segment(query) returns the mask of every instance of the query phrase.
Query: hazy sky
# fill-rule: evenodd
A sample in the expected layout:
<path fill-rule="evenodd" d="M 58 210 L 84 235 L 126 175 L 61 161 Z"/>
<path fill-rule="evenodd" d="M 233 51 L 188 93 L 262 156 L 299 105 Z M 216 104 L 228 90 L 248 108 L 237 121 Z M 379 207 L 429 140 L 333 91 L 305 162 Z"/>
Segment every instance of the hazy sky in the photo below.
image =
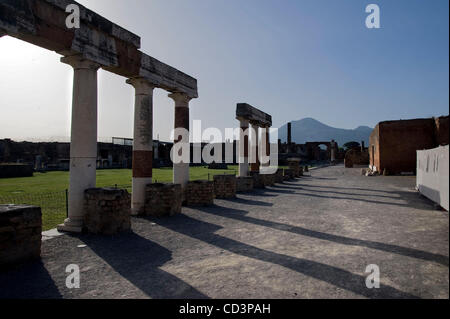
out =
<path fill-rule="evenodd" d="M 191 102 L 191 119 L 202 119 L 204 127 L 236 127 L 238 122 L 234 118 L 236 103 L 244 101 L 272 114 L 275 128 L 289 121 L 311 116 L 329 125 L 342 128 L 354 128 L 361 125 L 373 126 L 383 120 L 437 116 L 449 113 L 449 32 L 449 0 L 371 0 L 367 1 L 355 0 L 143 0 L 79 0 L 80 3 L 127 29 L 141 36 L 142 51 L 198 79 L 200 98 Z M 72 68 L 61 63 L 57 54 L 8 37 L 2 37 L 0 41 L 0 138 L 27 139 L 62 139 L 69 136 L 72 82 Z M 132 137 L 134 90 L 119 76 L 99 71 L 99 137 L 105 139 L 113 136 Z M 174 106 L 164 90 L 156 90 L 154 106 L 154 136 L 168 141 L 173 122 Z M 381 10 L 381 29 L 367 29 L 365 8 L 368 3 L 377 3 Z"/>

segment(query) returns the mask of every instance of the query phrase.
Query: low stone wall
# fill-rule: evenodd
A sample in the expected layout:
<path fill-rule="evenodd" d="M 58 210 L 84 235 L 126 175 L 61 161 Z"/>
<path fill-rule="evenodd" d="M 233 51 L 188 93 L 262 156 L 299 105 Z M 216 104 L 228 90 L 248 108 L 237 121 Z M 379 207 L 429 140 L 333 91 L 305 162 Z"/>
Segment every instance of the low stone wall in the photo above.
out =
<path fill-rule="evenodd" d="M 181 212 L 182 203 L 183 199 L 183 193 L 182 188 L 180 184 L 166 183 L 168 184 L 160 183 L 154 183 L 146 186 L 146 191 L 145 204 L 144 215 L 147 216 L 161 217 L 164 216 L 172 216 Z"/>
<path fill-rule="evenodd" d="M 258 189 L 262 189 L 266 187 L 265 186 L 264 177 L 258 172 L 250 172 L 250 174 L 253 179 L 253 187 Z"/>
<path fill-rule="evenodd" d="M 25 261 L 39 258 L 41 251 L 42 216 L 40 207 L 20 205 L 0 205 L 0 267 L 13 265 Z"/>
<path fill-rule="evenodd" d="M 209 206 L 214 204 L 214 200 L 215 196 L 214 191 L 214 182 L 205 180 L 200 180 L 196 181 L 192 181 L 187 184 L 186 189 L 186 195 L 185 202 L 187 206 Z"/>
<path fill-rule="evenodd" d="M 351 168 L 355 165 L 369 165 L 370 163 L 368 150 L 364 150 L 362 153 L 360 149 L 353 149 L 346 152 L 344 161 L 346 169 L 347 168 Z"/>
<path fill-rule="evenodd" d="M 84 210 L 85 208 L 84 224 L 88 232 L 96 234 L 113 235 L 123 231 L 129 231 L 131 228 L 131 197 L 127 190 L 107 188 L 94 188 L 85 191 L 85 199 Z"/>
<path fill-rule="evenodd" d="M 254 188 L 254 181 L 253 177 L 249 176 L 245 176 L 247 177 L 237 177 L 236 180 L 236 191 L 239 192 L 251 192 Z"/>
<path fill-rule="evenodd" d="M 305 166 L 304 167 L 304 172 L 309 172 L 309 166 L 307 165 Z"/>
<path fill-rule="evenodd" d="M 236 196 L 236 176 L 234 175 L 215 175 L 214 178 L 214 187 L 215 197 L 224 199 L 231 198 L 235 198 Z"/>
<path fill-rule="evenodd" d="M 284 178 L 285 182 L 287 180 L 291 180 L 295 178 L 295 174 L 294 170 L 290 169 L 284 169 Z"/>
<path fill-rule="evenodd" d="M 284 179 L 284 174 L 283 169 L 278 169 L 276 173 L 275 174 L 275 182 L 278 183 L 283 183 Z"/>

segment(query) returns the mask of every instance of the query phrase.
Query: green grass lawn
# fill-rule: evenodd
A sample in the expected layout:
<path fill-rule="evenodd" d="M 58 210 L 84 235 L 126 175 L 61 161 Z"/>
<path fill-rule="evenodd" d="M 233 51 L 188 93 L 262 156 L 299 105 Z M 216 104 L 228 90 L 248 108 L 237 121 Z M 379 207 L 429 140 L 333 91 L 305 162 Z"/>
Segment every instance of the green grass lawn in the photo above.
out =
<path fill-rule="evenodd" d="M 0 179 L 0 204 L 25 204 L 41 206 L 43 214 L 43 229 L 48 230 L 63 222 L 66 217 L 66 190 L 69 184 L 69 172 L 49 172 L 47 173 L 35 173 L 33 177 Z M 121 169 L 117 170 L 97 170 L 97 187 L 113 187 L 126 188 L 131 192 L 132 175 L 132 171 L 127 169 Z M 234 174 L 238 172 L 238 166 L 228 166 L 228 170 L 210 170 L 206 167 L 190 167 L 190 180 L 208 179 L 212 180 L 214 175 L 225 174 Z M 153 169 L 153 182 L 172 182 L 172 168 Z"/>

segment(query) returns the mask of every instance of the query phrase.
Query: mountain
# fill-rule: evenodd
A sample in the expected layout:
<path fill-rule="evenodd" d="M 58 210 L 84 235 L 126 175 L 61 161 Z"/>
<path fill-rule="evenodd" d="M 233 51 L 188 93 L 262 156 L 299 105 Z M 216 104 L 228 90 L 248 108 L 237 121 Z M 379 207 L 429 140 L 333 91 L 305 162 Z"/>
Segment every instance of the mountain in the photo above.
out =
<path fill-rule="evenodd" d="M 355 129 L 345 129 L 335 128 L 324 124 L 312 118 L 306 118 L 301 120 L 292 122 L 292 142 L 303 144 L 306 142 L 314 142 L 318 141 L 323 142 L 334 140 L 338 143 L 339 146 L 343 146 L 346 142 L 354 141 L 358 142 L 365 141 L 366 147 L 369 143 L 369 137 L 373 129 L 367 126 L 360 126 Z M 283 142 L 287 142 L 287 123 L 278 130 L 279 139 Z"/>

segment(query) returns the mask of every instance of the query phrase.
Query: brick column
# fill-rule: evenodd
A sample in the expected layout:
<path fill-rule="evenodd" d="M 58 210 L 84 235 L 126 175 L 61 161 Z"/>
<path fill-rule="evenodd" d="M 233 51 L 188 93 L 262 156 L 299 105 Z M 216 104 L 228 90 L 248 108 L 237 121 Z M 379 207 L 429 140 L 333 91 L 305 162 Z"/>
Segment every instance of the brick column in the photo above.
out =
<path fill-rule="evenodd" d="M 84 209 L 84 190 L 96 187 L 97 136 L 97 70 L 101 66 L 80 56 L 71 56 L 61 58 L 61 62 L 71 65 L 74 70 L 72 109 L 71 138 L 70 153 L 70 175 L 69 188 L 68 217 L 63 224 L 58 226 L 58 230 L 72 232 L 81 232 L 83 227 Z"/>
<path fill-rule="evenodd" d="M 252 150 L 252 154 L 256 157 L 254 158 L 251 164 L 251 172 L 259 172 L 260 170 L 259 151 L 259 125 L 255 124 L 252 123 L 252 127 L 254 130 L 254 132 L 251 145 Z"/>
<path fill-rule="evenodd" d="M 189 110 L 189 101 L 192 99 L 184 93 L 173 93 L 168 96 L 173 99 L 175 103 L 175 121 L 174 126 L 175 130 L 181 128 L 186 130 L 182 137 L 178 136 L 175 136 L 174 144 L 179 143 L 183 140 L 189 143 L 189 129 L 190 125 Z M 173 164 L 173 184 L 181 184 L 184 188 L 189 181 L 189 162 L 183 162 Z M 179 153 L 180 156 L 187 155 Z M 191 149 L 188 146 L 187 149 Z"/>
<path fill-rule="evenodd" d="M 152 184 L 153 140 L 153 91 L 155 86 L 142 78 L 127 79 L 127 83 L 131 85 L 135 88 L 135 105 L 134 128 L 132 175 L 132 199 L 131 201 L 132 215 L 138 215 L 144 213 L 146 184 Z"/>
<path fill-rule="evenodd" d="M 240 128 L 241 128 L 240 132 L 239 151 L 239 177 L 244 177 L 248 176 L 249 166 L 249 158 L 248 160 L 249 152 L 249 121 L 244 119 L 239 119 L 240 123 Z"/>

